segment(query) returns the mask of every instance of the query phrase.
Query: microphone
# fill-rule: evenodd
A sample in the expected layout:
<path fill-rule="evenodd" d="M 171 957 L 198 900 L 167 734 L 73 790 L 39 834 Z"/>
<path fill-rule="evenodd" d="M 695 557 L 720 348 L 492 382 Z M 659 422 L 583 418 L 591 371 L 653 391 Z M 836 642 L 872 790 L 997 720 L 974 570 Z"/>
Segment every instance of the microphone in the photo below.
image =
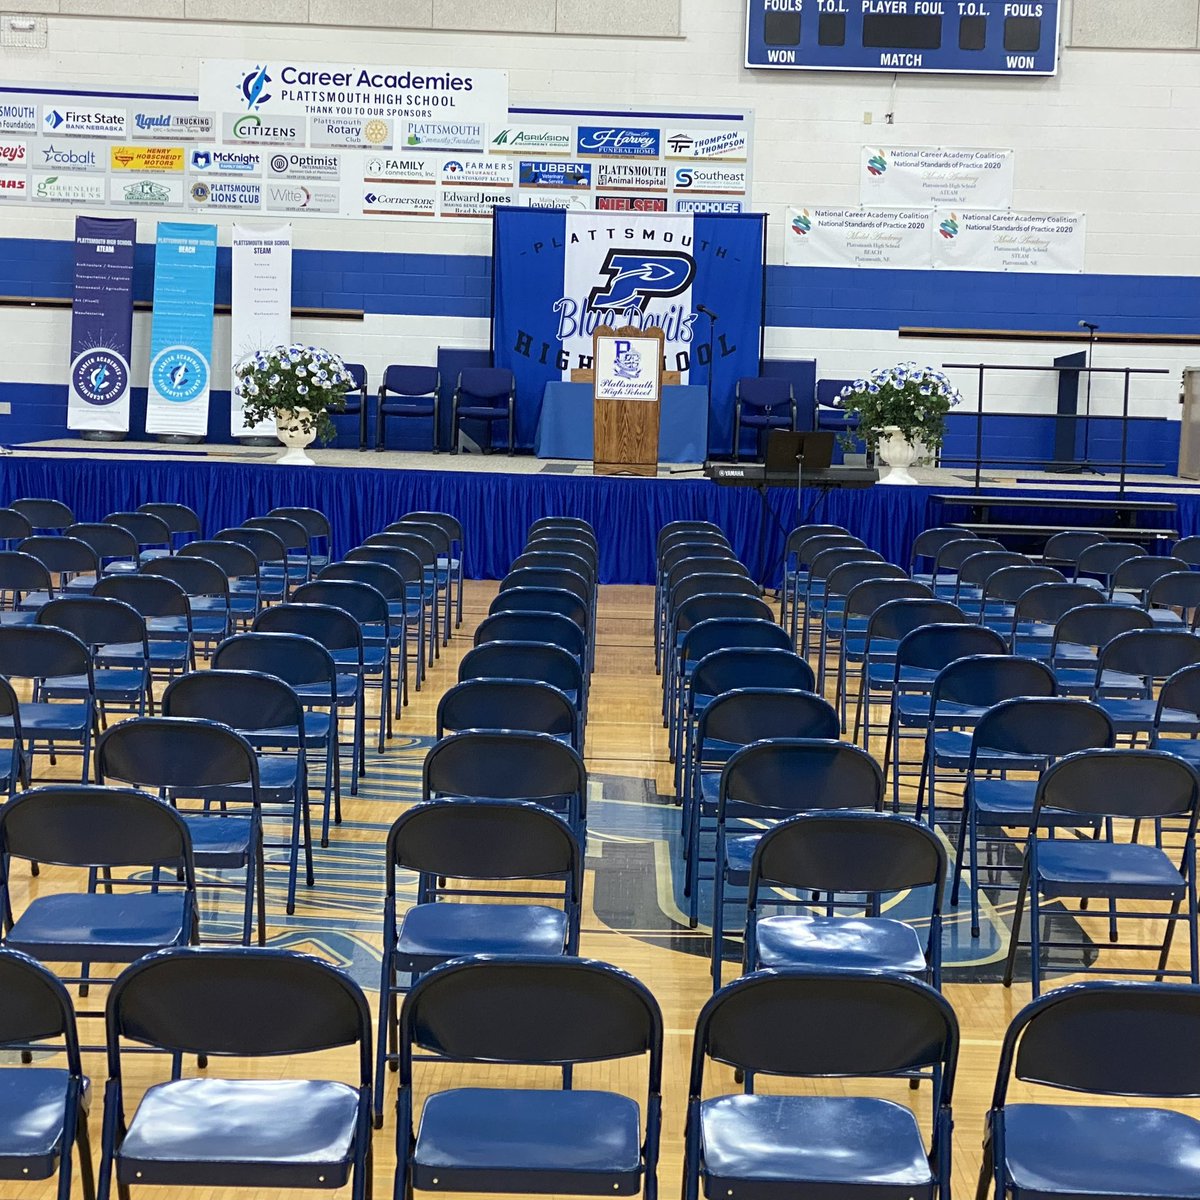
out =
<path fill-rule="evenodd" d="M 1078 324 L 1080 328 L 1085 328 L 1094 333 L 1098 331 L 1100 325 L 1083 320 L 1080 320 Z"/>
<path fill-rule="evenodd" d="M 698 312 L 707 316 L 710 320 L 715 321 L 719 319 L 718 314 L 715 313 L 703 304 L 697 304 L 696 309 Z"/>

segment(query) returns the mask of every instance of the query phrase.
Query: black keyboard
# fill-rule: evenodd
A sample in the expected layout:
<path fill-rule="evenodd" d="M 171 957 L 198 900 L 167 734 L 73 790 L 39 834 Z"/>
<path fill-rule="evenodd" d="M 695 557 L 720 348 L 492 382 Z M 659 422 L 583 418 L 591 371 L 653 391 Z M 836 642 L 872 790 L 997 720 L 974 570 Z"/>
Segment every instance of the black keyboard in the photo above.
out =
<path fill-rule="evenodd" d="M 762 463 L 722 463 L 709 461 L 704 464 L 704 472 L 707 478 L 718 484 L 728 486 L 796 486 L 797 477 L 793 472 L 768 474 Z M 820 470 L 806 470 L 803 474 L 803 486 L 827 488 L 867 488 L 878 482 L 879 472 L 873 467 L 834 466 Z"/>

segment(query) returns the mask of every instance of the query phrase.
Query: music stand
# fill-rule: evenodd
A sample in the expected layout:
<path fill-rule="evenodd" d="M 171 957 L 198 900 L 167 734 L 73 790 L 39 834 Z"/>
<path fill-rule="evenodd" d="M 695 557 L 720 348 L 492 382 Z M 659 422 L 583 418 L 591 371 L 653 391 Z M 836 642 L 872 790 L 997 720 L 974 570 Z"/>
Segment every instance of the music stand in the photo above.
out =
<path fill-rule="evenodd" d="M 771 430 L 768 435 L 764 461 L 764 474 L 766 479 L 790 476 L 795 470 L 797 494 L 797 511 L 801 509 L 801 492 L 805 467 L 813 471 L 828 470 L 832 463 L 835 433 L 826 431 L 799 431 Z"/>

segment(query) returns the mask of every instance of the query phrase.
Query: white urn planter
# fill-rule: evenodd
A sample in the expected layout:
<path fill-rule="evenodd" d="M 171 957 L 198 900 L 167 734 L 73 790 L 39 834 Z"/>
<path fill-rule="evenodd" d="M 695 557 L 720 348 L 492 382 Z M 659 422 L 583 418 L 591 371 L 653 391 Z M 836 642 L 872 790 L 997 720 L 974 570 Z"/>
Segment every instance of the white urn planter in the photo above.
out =
<path fill-rule="evenodd" d="M 898 427 L 890 426 L 883 428 L 877 447 L 877 456 L 892 469 L 880 479 L 880 483 L 895 485 L 915 485 L 919 482 L 908 471 L 917 458 L 917 448 L 906 439 Z"/>
<path fill-rule="evenodd" d="M 305 453 L 306 448 L 316 439 L 316 429 L 311 426 L 310 409 L 275 409 L 275 416 L 277 436 L 286 449 L 277 461 L 280 465 L 316 465 L 313 459 Z"/>

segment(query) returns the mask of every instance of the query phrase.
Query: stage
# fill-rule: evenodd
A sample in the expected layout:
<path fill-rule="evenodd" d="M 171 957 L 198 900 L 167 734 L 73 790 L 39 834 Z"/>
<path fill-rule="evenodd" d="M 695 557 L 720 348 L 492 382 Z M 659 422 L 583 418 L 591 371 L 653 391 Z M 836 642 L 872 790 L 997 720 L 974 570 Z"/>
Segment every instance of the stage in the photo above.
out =
<path fill-rule="evenodd" d="M 769 488 L 764 506 L 760 493 L 751 487 L 718 486 L 704 478 L 699 465 L 660 466 L 658 478 L 593 477 L 589 463 L 520 457 L 315 449 L 316 468 L 279 467 L 277 447 L 165 446 L 153 443 L 97 443 L 65 439 L 16 447 L 0 459 L 0 502 L 24 496 L 54 497 L 70 505 L 78 520 L 91 520 L 153 500 L 184 503 L 198 511 L 206 531 L 214 532 L 282 504 L 317 507 L 331 518 L 335 553 L 343 552 L 410 510 L 439 510 L 454 514 L 463 523 L 467 542 L 465 569 L 471 578 L 500 578 L 522 548 L 529 524 L 548 513 L 583 517 L 597 529 L 601 552 L 602 583 L 651 583 L 655 540 L 661 526 L 677 519 L 708 519 L 725 529 L 737 553 L 761 581 L 777 581 L 784 534 L 798 524 L 815 521 L 843 524 L 892 561 L 907 564 L 913 537 L 931 524 L 968 519 L 961 511 L 949 517 L 932 497 L 942 493 L 970 491 L 973 474 L 965 470 L 916 469 L 919 486 L 820 491 L 805 489 L 799 510 L 794 489 Z M 1179 504 L 1177 514 L 1146 514 L 1143 526 L 1176 528 L 1182 536 L 1200 533 L 1200 484 L 1159 475 L 1129 478 L 1128 499 L 1166 499 Z M 988 471 L 983 484 L 988 492 L 1098 498 L 1116 494 L 1116 480 Z M 1084 513 L 1052 508 L 1038 511 L 1038 522 L 1088 527 Z M 994 519 L 1009 520 L 1002 509 Z"/>

